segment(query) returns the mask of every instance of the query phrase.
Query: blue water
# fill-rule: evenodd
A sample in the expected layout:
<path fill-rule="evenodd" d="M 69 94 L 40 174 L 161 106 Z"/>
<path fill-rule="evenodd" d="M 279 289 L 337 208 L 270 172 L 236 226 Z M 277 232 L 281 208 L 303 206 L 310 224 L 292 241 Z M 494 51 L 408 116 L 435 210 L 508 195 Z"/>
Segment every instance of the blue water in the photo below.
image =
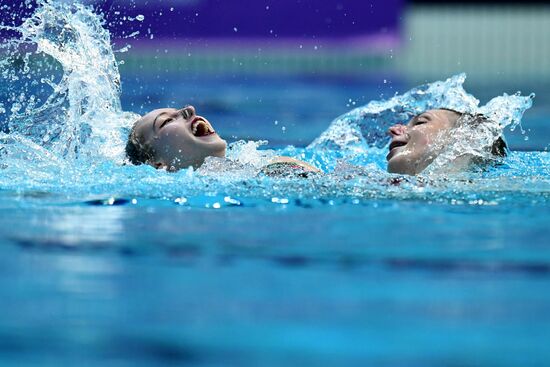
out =
<path fill-rule="evenodd" d="M 80 365 L 84 366 L 199 365 L 279 366 L 283 365 L 348 366 L 548 366 L 550 357 L 547 340 L 550 332 L 550 253 L 548 224 L 550 217 L 550 156 L 548 152 L 550 107 L 543 97 L 548 91 L 537 85 L 487 85 L 470 81 L 466 89 L 485 103 L 495 96 L 521 88 L 538 96 L 521 121 L 526 133 L 506 131 L 513 153 L 500 165 L 484 172 L 405 179 L 398 185 L 388 185 L 390 175 L 384 172 L 385 149 L 370 145 L 363 155 L 351 156 L 305 148 L 336 117 L 366 103 L 405 92 L 415 84 L 399 77 L 386 84 L 376 78 L 329 78 L 305 76 L 214 76 L 158 73 L 135 74 L 121 66 L 121 110 L 141 113 L 159 106 L 193 103 L 228 141 L 267 139 L 265 147 L 323 164 L 328 174 L 308 180 L 292 178 L 258 178 L 244 168 L 214 171 L 166 173 L 144 166 L 123 166 L 108 153 L 76 157 L 54 145 L 43 149 L 23 140 L 2 142 L 0 205 L 0 365 L 35 366 Z M 52 120 L 80 128 L 82 120 Z M 256 145 L 236 147 L 257 156 Z M 345 161 L 338 167 L 330 160 L 343 157 Z M 15 121 L 22 124 L 40 121 L 35 119 Z M 120 125 L 126 120 L 119 110 Z"/>
<path fill-rule="evenodd" d="M 124 197 L 108 205 L 109 192 L 79 200 L 61 193 L 26 190 L 2 192 L 0 200 L 0 312 L 0 360 L 9 366 L 74 364 L 126 366 L 175 364 L 206 365 L 308 365 L 471 366 L 545 366 L 550 360 L 546 339 L 550 329 L 548 286 L 550 282 L 550 248 L 547 243 L 550 193 L 547 184 L 539 188 L 521 178 L 515 191 L 456 192 L 433 199 L 410 188 L 398 189 L 393 198 L 324 196 L 323 200 L 291 198 L 289 204 L 274 203 L 269 199 L 241 196 L 239 205 L 206 208 L 224 197 L 196 198 L 193 205 L 180 205 L 174 192 Z M 209 97 L 196 93 L 197 104 L 208 116 L 218 114 L 222 134 L 250 138 L 267 136 L 280 145 L 305 141 L 337 110 L 345 111 L 350 88 L 346 81 L 314 82 L 297 78 L 238 80 L 235 94 L 262 96 L 266 103 L 233 104 L 233 95 L 224 93 L 236 80 L 209 80 L 204 87 Z M 326 112 L 306 107 L 310 105 L 294 101 L 293 95 L 302 95 L 326 104 Z M 356 83 L 353 90 L 369 96 L 379 93 L 377 85 Z M 291 91 L 284 97 L 271 95 L 280 82 Z M 140 101 L 140 94 L 123 94 L 123 103 Z M 285 134 L 269 121 L 275 119 L 289 127 Z M 253 125 L 247 118 L 255 112 L 265 120 Z M 524 126 L 538 126 L 539 121 L 525 119 Z M 307 129 L 299 121 L 320 121 Z M 184 77 L 174 84 L 191 86 Z M 126 91 L 136 85 L 128 78 Z M 524 158 L 535 153 L 514 153 Z M 517 145 L 530 143 L 518 138 Z"/>

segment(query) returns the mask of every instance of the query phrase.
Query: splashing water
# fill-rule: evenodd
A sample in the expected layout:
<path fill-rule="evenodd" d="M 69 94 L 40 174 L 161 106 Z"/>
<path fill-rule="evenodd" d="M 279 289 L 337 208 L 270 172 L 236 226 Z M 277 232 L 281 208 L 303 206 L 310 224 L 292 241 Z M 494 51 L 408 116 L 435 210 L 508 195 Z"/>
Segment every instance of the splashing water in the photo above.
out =
<path fill-rule="evenodd" d="M 129 128 L 139 116 L 122 110 L 120 102 L 120 76 L 111 45 L 109 32 L 105 29 L 102 18 L 85 6 L 44 0 L 39 2 L 33 14 L 17 26 L 1 26 L 15 35 L 0 47 L 2 58 L 0 65 L 4 86 L 0 110 L 4 132 L 0 135 L 0 188 L 18 193 L 41 192 L 71 200 L 108 196 L 166 198 L 179 204 L 214 207 L 238 205 L 265 200 L 276 204 L 315 201 L 353 201 L 374 198 L 422 199 L 461 203 L 492 203 L 504 200 L 503 191 L 526 192 L 524 181 L 520 184 L 511 177 L 524 176 L 533 182 L 531 190 L 548 191 L 548 154 L 514 153 L 505 161 L 506 169 L 497 168 L 482 172 L 466 172 L 466 176 L 450 176 L 445 170 L 449 162 L 464 154 L 484 156 L 487 145 L 507 127 L 513 128 L 519 124 L 524 111 L 531 106 L 533 96 L 501 95 L 480 108 L 479 101 L 463 89 L 465 75 L 461 74 L 443 81 L 424 85 L 386 101 L 373 101 L 338 118 L 307 148 L 288 147 L 279 151 L 258 149 L 264 142 L 236 142 L 229 146 L 227 159 L 211 158 L 198 170 L 189 169 L 171 173 L 144 166 L 124 165 L 124 145 Z M 446 146 L 424 176 L 399 178 L 386 172 L 387 128 L 396 122 L 404 122 L 426 109 L 444 107 L 473 114 L 484 113 L 493 123 L 482 130 L 457 129 L 455 143 Z M 286 177 L 274 178 L 258 175 L 259 170 L 275 155 L 285 155 L 310 162 L 328 173 L 308 179 Z"/>
<path fill-rule="evenodd" d="M 513 128 L 520 124 L 523 113 L 531 106 L 534 95 L 523 97 L 519 95 L 496 97 L 485 106 L 479 108 L 479 100 L 466 92 L 463 87 L 467 75 L 463 73 L 445 80 L 423 85 L 413 89 L 405 94 L 396 96 L 387 101 L 373 101 L 366 105 L 355 109 L 337 118 L 326 131 L 311 144 L 308 148 L 317 149 L 339 149 L 362 152 L 372 146 L 384 147 L 388 142 L 387 131 L 390 126 L 399 123 L 405 123 L 417 114 L 430 109 L 445 108 L 472 114 L 482 113 L 488 116 L 499 127 L 498 134 L 502 134 L 505 127 L 509 125 Z"/>
<path fill-rule="evenodd" d="M 83 5 L 44 1 L 40 3 L 33 15 L 27 19 L 16 30 L 19 36 L 2 45 L 2 53 L 8 55 L 2 64 L 2 75 L 5 82 L 15 82 L 6 104 L 11 112 L 6 124 L 10 134 L 18 137 L 19 144 L 35 143 L 47 149 L 52 154 L 66 160 L 90 158 L 96 159 L 98 152 L 101 157 L 112 159 L 121 159 L 124 134 L 130 123 L 138 116 L 123 112 L 120 103 L 120 76 L 111 45 L 109 32 L 103 28 L 102 18 Z M 18 63 L 22 63 L 22 67 L 14 68 Z M 38 90 L 37 94 L 30 92 Z"/>

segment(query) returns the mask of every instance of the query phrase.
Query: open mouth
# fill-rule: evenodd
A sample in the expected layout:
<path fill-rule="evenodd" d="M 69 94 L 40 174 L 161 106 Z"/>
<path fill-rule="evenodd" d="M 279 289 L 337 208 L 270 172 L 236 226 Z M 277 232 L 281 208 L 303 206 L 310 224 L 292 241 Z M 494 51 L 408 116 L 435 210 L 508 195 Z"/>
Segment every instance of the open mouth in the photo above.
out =
<path fill-rule="evenodd" d="M 216 133 L 215 132 L 215 131 L 211 125 L 208 121 L 200 117 L 196 117 L 193 121 L 191 125 L 191 130 L 193 135 L 197 137 L 201 137 L 208 136 Z"/>
<path fill-rule="evenodd" d="M 395 149 L 406 145 L 407 145 L 407 142 L 405 141 L 399 141 L 395 140 L 397 141 L 392 141 L 389 146 L 389 152 L 386 157 L 386 161 L 387 159 L 389 161 L 398 151 Z"/>
<path fill-rule="evenodd" d="M 389 151 L 391 151 L 396 148 L 402 146 L 406 145 L 408 143 L 404 141 L 392 141 L 389 146 Z"/>

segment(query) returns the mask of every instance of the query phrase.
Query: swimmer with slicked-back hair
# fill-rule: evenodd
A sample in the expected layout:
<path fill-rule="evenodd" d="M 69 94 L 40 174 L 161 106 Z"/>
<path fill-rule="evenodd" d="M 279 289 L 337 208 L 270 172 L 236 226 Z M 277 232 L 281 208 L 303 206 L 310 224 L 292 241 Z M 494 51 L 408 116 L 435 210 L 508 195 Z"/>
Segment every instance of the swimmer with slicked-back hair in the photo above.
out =
<path fill-rule="evenodd" d="M 443 108 L 426 111 L 415 116 L 405 124 L 397 124 L 389 128 L 388 132 L 391 138 L 388 155 L 385 157 L 388 162 L 387 172 L 411 175 L 417 175 L 426 169 L 448 145 L 455 143 L 456 138 L 453 132 L 464 124 L 468 124 L 474 130 L 490 123 L 488 119 L 483 115 L 464 114 L 454 110 Z M 503 137 L 499 136 L 489 146 L 484 147 L 487 151 L 487 155 L 496 159 L 507 156 L 508 151 L 507 145 Z M 474 163 L 475 157 L 456 157 L 462 160 L 462 164 Z"/>
<path fill-rule="evenodd" d="M 210 122 L 204 117 L 197 115 L 194 106 L 188 106 L 181 109 L 165 108 L 151 111 L 136 122 L 131 130 L 126 147 L 126 155 L 132 164 L 146 164 L 171 171 L 189 167 L 199 168 L 208 156 L 225 158 L 227 144 L 215 131 Z M 387 158 L 388 163 L 387 172 L 409 175 L 417 175 L 429 166 L 447 145 L 452 143 L 454 130 L 464 123 L 481 125 L 489 121 L 482 115 L 468 115 L 449 109 L 441 108 L 426 111 L 414 117 L 407 124 L 398 124 L 390 127 L 388 132 L 391 138 Z M 289 157 L 275 157 L 262 169 L 262 173 L 275 176 L 281 174 L 294 173 L 304 177 L 321 171 L 308 163 Z M 507 147 L 503 138 L 499 136 L 487 150 L 495 157 L 504 157 L 507 153 Z"/>

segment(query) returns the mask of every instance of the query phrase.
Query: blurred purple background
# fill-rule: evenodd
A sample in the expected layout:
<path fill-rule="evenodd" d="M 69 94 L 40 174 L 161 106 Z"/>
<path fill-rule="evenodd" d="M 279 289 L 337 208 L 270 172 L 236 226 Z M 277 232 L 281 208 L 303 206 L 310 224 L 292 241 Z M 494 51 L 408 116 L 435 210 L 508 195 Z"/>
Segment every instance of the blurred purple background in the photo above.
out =
<path fill-rule="evenodd" d="M 142 24 L 144 29 L 151 29 L 151 33 L 160 38 L 216 38 L 226 39 L 253 38 L 325 38 L 360 37 L 377 34 L 395 34 L 399 29 L 404 0 L 372 0 L 368 1 L 348 0 L 336 0 L 332 1 L 320 0 L 260 0 L 247 2 L 222 0 L 193 0 L 165 2 L 159 0 L 136 2 L 134 11 L 146 17 Z"/>

